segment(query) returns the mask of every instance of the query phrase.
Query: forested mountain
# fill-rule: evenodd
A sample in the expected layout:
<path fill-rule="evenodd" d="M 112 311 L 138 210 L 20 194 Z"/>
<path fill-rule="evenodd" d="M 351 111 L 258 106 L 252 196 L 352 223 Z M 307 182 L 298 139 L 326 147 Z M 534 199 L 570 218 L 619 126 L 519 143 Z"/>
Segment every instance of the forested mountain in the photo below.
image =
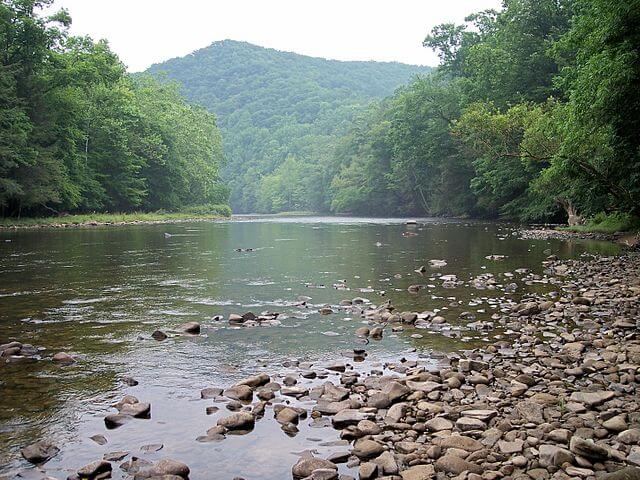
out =
<path fill-rule="evenodd" d="M 331 183 L 331 209 L 336 212 L 400 214 L 410 212 L 446 215 L 499 216 L 527 221 L 566 220 L 577 224 L 584 217 L 615 217 L 619 226 L 631 225 L 640 212 L 640 42 L 640 0 L 504 0 L 503 10 L 472 13 L 463 25 L 443 24 L 434 28 L 423 43 L 438 52 L 441 63 L 436 73 L 411 83 L 358 119 L 337 148 L 335 161 L 342 167 Z"/>
<path fill-rule="evenodd" d="M 337 137 L 344 134 L 356 116 L 373 100 L 385 97 L 418 74 L 429 72 L 430 68 L 393 63 L 332 61 L 264 48 L 247 43 L 225 40 L 181 58 L 176 58 L 150 68 L 148 73 L 178 81 L 182 91 L 187 98 L 215 113 L 222 131 L 227 161 L 224 177 L 231 189 L 231 204 L 237 212 L 297 210 L 325 210 L 328 206 L 328 187 L 339 166 L 335 164 L 333 152 Z"/>
<path fill-rule="evenodd" d="M 218 171 L 223 159 L 221 137 L 213 115 L 202 108 L 187 103 L 172 85 L 162 84 L 149 77 L 131 78 L 122 63 L 104 41 L 96 42 L 86 37 L 74 37 L 67 34 L 71 19 L 65 10 L 48 17 L 41 15 L 42 8 L 51 5 L 53 0 L 1 0 L 0 12 L 0 216 L 38 215 L 68 212 L 155 210 L 179 210 L 189 207 L 204 211 L 225 212 L 229 189 L 219 181 Z"/>

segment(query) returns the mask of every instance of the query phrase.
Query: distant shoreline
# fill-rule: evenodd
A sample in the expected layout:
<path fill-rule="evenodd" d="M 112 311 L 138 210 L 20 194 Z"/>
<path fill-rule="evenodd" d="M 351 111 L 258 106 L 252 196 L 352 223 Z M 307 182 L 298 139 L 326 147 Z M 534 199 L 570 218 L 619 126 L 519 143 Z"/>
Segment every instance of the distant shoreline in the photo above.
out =
<path fill-rule="evenodd" d="M 58 217 L 30 218 L 15 219 L 11 218 L 0 219 L 0 230 L 36 229 L 41 228 L 70 228 L 137 225 L 172 224 L 177 223 L 196 222 L 229 219 L 229 217 L 217 214 L 168 213 L 120 213 L 116 214 L 97 214 L 73 215 Z"/>

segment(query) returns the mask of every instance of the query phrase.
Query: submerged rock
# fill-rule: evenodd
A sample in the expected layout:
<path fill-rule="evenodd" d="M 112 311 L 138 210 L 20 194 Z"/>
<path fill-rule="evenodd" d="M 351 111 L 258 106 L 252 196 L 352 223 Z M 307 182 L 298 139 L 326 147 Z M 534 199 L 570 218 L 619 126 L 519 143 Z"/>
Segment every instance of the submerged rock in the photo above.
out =
<path fill-rule="evenodd" d="M 187 323 L 180 325 L 179 330 L 180 330 L 185 333 L 192 334 L 200 334 L 201 328 L 199 323 L 195 322 L 187 322 Z"/>

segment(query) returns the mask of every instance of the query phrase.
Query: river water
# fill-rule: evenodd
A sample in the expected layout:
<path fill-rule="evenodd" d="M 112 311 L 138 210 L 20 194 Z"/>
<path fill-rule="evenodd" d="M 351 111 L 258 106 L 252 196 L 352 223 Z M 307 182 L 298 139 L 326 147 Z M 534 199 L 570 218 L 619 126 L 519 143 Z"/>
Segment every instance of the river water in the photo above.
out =
<path fill-rule="evenodd" d="M 483 321 L 496 311 L 495 297 L 518 298 L 529 290 L 552 290 L 552 285 L 521 281 L 515 269 L 526 268 L 542 273 L 542 261 L 551 253 L 567 259 L 594 253 L 616 254 L 616 247 L 605 242 L 521 240 L 512 225 L 421 218 L 416 226 L 407 226 L 402 219 L 295 217 L 238 217 L 232 221 L 88 228 L 0 231 L 0 343 L 16 340 L 42 347 L 41 359 L 0 364 L 0 476 L 27 478 L 43 477 L 20 457 L 19 448 L 45 437 L 60 445 L 62 451 L 44 466 L 48 475 L 61 479 L 107 452 L 123 450 L 152 461 L 169 456 L 191 466 L 191 479 L 219 478 L 278 479 L 290 477 L 290 467 L 312 440 L 321 456 L 336 450 L 322 443 L 337 439 L 336 432 L 329 428 L 313 428 L 304 420 L 296 437 L 285 436 L 268 411 L 252 433 L 215 443 L 196 442 L 225 410 L 207 417 L 205 410 L 213 401 L 200 399 L 200 389 L 212 386 L 224 387 L 245 376 L 260 371 L 287 373 L 286 359 L 326 363 L 361 345 L 353 334 L 363 320 L 342 309 L 331 315 L 319 315 L 318 308 L 326 304 L 336 306 L 341 300 L 363 297 L 376 304 L 390 299 L 399 310 L 434 310 L 447 319 L 447 325 L 436 330 L 407 329 L 366 345 L 369 365 L 398 357 L 431 359 L 439 353 L 468 348 L 509 332 L 471 330 L 458 314 L 468 310 Z M 109 406 L 128 393 L 152 404 L 152 417 L 106 431 L 102 417 L 116 411 Z M 278 326 L 235 329 L 214 316 L 249 312 L 280 312 Z M 444 289 L 440 276 L 453 274 L 465 281 L 491 272 L 498 288 L 486 289 L 466 285 Z M 189 320 L 202 324 L 201 336 L 173 336 L 160 343 L 149 337 L 156 328 L 169 332 Z M 62 350 L 78 357 L 74 365 L 62 366 L 49 361 L 52 354 Z M 140 446 L 162 443 L 164 448 L 154 453 L 142 453 Z M 101 446 L 88 437 L 103 434 L 109 442 Z M 431 259 L 446 260 L 446 267 L 428 267 Z M 426 286 L 416 295 L 406 288 L 414 283 Z M 133 376 L 140 384 L 129 388 L 122 378 Z M 298 305 L 301 294 L 312 298 L 306 307 Z M 515 282 L 516 290 L 506 294 L 503 286 Z M 422 265 L 428 266 L 425 275 L 413 271 Z M 490 255 L 505 255 L 500 261 L 485 258 Z M 123 478 L 115 463 L 114 478 Z"/>

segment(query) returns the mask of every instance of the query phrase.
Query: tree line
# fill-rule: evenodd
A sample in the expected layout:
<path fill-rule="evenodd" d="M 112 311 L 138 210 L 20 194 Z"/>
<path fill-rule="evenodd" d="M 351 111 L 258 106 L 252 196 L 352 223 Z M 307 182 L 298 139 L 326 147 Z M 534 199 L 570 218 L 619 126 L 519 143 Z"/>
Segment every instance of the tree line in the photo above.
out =
<path fill-rule="evenodd" d="M 190 208 L 202 212 L 227 213 L 228 188 L 219 180 L 219 171 L 224 161 L 221 136 L 214 115 L 201 108 L 187 103 L 181 96 L 176 85 L 155 80 L 149 76 L 131 77 L 105 41 L 68 35 L 71 19 L 65 9 L 46 17 L 44 13 L 54 0 L 2 0 L 0 6 L 0 216 L 49 215 L 66 212 L 179 210 Z"/>
<path fill-rule="evenodd" d="M 424 40 L 424 45 L 437 51 L 441 63 L 436 73 L 422 76 L 360 116 L 336 148 L 335 161 L 339 169 L 331 182 L 328 206 L 333 212 L 375 214 L 426 213 L 440 215 L 503 217 L 528 221 L 566 220 L 578 224 L 582 218 L 612 212 L 637 216 L 640 208 L 640 0 L 505 0 L 501 11 L 483 11 L 470 15 L 462 25 L 444 24 L 436 26 Z"/>
<path fill-rule="evenodd" d="M 165 78 L 179 82 L 185 97 L 216 113 L 223 136 L 223 143 L 228 161 L 222 175 L 231 189 L 231 204 L 236 212 L 274 212 L 290 210 L 326 210 L 326 193 L 335 170 L 333 166 L 333 150 L 337 140 L 346 133 L 356 114 L 366 108 L 372 100 L 385 98 L 417 74 L 429 72 L 431 68 L 394 63 L 368 62 L 341 62 L 269 49 L 243 42 L 223 40 L 184 57 L 172 59 L 152 67 L 147 71 L 161 79 Z"/>

